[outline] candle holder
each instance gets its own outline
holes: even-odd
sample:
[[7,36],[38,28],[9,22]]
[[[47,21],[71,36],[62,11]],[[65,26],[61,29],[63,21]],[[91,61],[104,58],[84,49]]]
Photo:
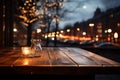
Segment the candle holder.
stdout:
[[36,49],[29,47],[21,47],[22,54],[21,57],[32,57],[30,58],[35,57],[40,57],[40,55],[38,51],[36,51]]

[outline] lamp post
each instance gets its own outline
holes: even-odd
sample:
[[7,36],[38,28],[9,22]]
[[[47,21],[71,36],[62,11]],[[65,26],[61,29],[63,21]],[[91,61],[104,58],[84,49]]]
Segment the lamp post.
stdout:
[[[44,23],[45,20],[45,24],[49,24],[48,25],[47,34],[49,34],[50,30],[50,24],[54,17],[56,22],[56,23],[55,27],[56,25],[55,31],[55,47],[56,45],[57,36],[56,35],[57,35],[58,27],[59,27],[58,18],[59,14],[58,16],[58,11],[60,7],[62,2],[64,1],[62,0],[40,0],[39,1],[39,4],[36,3],[38,0],[24,0],[20,2],[24,2],[20,5],[22,5],[21,12],[22,12],[22,16],[24,16],[25,21],[23,22],[27,23],[27,46],[30,46],[31,45],[31,41],[32,29],[32,21],[31,20],[35,18],[36,15],[35,12],[38,11],[37,4],[40,8],[40,11],[44,13],[42,14],[41,12],[41,15],[43,15],[44,21],[42,18],[41,21],[42,19]],[[50,15],[47,13],[52,13],[52,16],[48,16]],[[47,38],[47,42],[49,42],[48,39],[48,35]],[[48,22],[46,23],[46,22],[48,18]],[[38,16],[39,18],[41,17],[39,16]]]
[[49,36],[48,36],[50,32],[50,25],[52,20],[52,16],[49,12],[47,16],[48,20],[48,24],[47,33],[47,39],[46,46],[50,45],[49,44]]
[[[48,12],[51,7],[53,11],[54,9],[55,13],[53,18],[54,19],[56,23],[55,26],[56,26],[55,29],[55,37],[54,37],[55,39],[54,42],[55,40],[54,45],[55,46],[56,46],[57,40],[57,33],[59,26],[59,22],[58,24],[59,19],[58,15],[59,16],[58,12],[60,7],[62,4],[63,0],[54,0],[50,1],[52,0],[47,0],[45,4],[46,8],[48,8]],[[50,22],[48,22],[48,29],[47,33],[49,33],[50,26]],[[47,44],[49,42],[47,38]],[[53,17],[49,18],[47,19],[52,19],[52,18]],[[52,13],[53,13],[53,12],[52,11]],[[50,20],[50,21],[51,21],[52,20]]]
[[77,35],[78,41],[80,36],[80,34],[79,36],[80,32],[80,28],[77,28]]
[[92,23],[89,23],[90,30],[91,40],[93,39],[93,33],[94,25],[96,24]]
[[[118,23],[117,24],[117,29],[118,35],[120,34],[120,22]],[[117,41],[120,45],[120,36],[117,36],[119,37],[118,38],[118,41]]]
[[85,35],[88,33],[84,32],[82,34],[83,36],[87,36]]
[[55,45],[53,46],[57,46],[57,37],[58,25],[59,25],[58,20],[58,16],[56,14],[55,18],[56,22],[55,35]]
[[111,37],[112,29],[108,29],[108,41],[111,41]]
[[58,10],[59,12],[59,8],[62,4],[63,0],[55,0],[55,6],[54,4],[56,11],[55,19],[56,23],[55,34],[55,42],[54,46],[57,46],[57,33],[59,26],[59,16],[58,18],[59,15]]
[[66,30],[68,37],[69,35],[68,39],[70,39],[71,35],[71,30],[69,29]]
[[118,41],[118,37],[119,37],[117,32],[115,32],[114,35],[115,43],[119,42]]

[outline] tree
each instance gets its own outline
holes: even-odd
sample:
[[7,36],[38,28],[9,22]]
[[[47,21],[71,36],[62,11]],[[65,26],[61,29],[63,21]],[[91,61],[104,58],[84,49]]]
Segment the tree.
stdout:
[[94,17],[95,17],[101,14],[102,12],[100,8],[97,8],[95,12],[94,13]]

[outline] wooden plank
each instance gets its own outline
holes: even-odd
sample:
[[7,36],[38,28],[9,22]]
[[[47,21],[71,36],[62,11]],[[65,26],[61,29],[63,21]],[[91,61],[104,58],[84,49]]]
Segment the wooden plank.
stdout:
[[69,67],[74,66],[76,67],[79,66],[75,63],[62,52],[59,48],[51,47],[52,48],[47,48],[47,52],[48,51],[51,62],[51,65],[54,66],[61,66],[65,67],[66,66],[71,66]]
[[20,58],[16,60],[13,65],[16,66],[50,66],[50,62],[47,51],[46,52],[46,48],[43,48],[43,50],[39,52],[40,56],[36,57],[28,58],[22,57],[18,57]]
[[63,49],[65,48],[60,48],[63,52],[64,53],[68,56],[70,57],[68,58],[70,58],[76,62],[77,64],[82,65],[96,65],[98,64],[87,57],[75,52],[75,51],[72,50],[72,48],[67,48]]
[[[54,75],[58,74],[63,75],[76,74],[74,75],[86,74],[107,73],[120,73],[119,66],[120,68],[120,65],[115,62],[100,56],[82,49],[77,48],[57,47],[43,47],[43,51],[41,52],[40,53],[41,57],[27,58],[20,57],[21,51],[20,53],[20,49],[11,50],[5,51],[7,50],[1,51],[0,52],[0,73],[3,74],[3,73],[6,74],[6,73],[11,74],[50,74]],[[1,53],[2,51],[2,55]]]
[[[119,65],[120,63],[117,62],[109,59],[96,54],[82,49],[74,48],[72,50],[81,54],[87,57],[88,57],[98,64],[103,65]],[[82,51],[79,51],[80,50]]]
[[20,54],[20,51],[16,50],[15,51],[13,50],[14,51],[10,50],[9,51],[5,50],[7,51],[4,50],[0,52],[0,66],[6,66],[4,65],[9,66],[11,66],[14,62],[15,61],[17,60]]
[[96,66],[100,67],[101,66],[102,67],[105,63],[105,65],[109,64],[110,65],[115,64],[119,64],[116,62],[103,57],[90,52],[82,49],[76,48],[60,48],[62,51],[72,59],[78,64],[80,65],[78,66],[90,66],[88,67],[92,66]]

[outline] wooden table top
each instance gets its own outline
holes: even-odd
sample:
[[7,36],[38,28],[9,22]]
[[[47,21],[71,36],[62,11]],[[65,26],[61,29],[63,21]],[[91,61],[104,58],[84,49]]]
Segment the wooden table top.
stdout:
[[66,47],[43,47],[43,50],[39,52],[39,55],[41,56],[29,58],[21,57],[21,49],[19,48],[14,48],[4,49],[0,50],[0,74],[35,74],[96,74],[103,73],[101,74],[108,73],[120,73],[120,63],[114,61],[98,55],[94,53],[78,48]]

